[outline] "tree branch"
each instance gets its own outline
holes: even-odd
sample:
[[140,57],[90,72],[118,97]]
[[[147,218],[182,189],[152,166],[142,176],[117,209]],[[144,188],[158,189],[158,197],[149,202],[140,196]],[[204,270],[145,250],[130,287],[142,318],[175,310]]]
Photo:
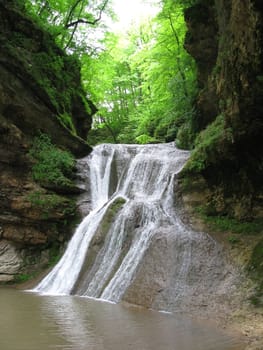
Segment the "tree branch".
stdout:
[[105,9],[107,5],[109,0],[105,0],[102,6],[99,11],[99,14],[97,18],[93,20],[89,20],[81,18],[78,18],[78,19],[65,24],[65,28],[69,28],[76,25],[81,24],[87,24],[94,25],[100,21],[102,17],[102,14]]

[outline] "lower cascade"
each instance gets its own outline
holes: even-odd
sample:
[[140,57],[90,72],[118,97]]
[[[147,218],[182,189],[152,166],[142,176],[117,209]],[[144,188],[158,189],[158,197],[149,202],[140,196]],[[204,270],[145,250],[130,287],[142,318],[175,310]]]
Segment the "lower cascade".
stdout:
[[36,287],[35,291],[47,294],[73,294],[98,298],[114,302],[122,300],[150,307],[168,310],[189,309],[206,306],[210,301],[221,303],[234,289],[237,273],[228,261],[221,246],[207,234],[196,232],[182,223],[177,209],[176,184],[177,174],[181,171],[189,156],[189,152],[177,149],[173,143],[154,145],[121,145],[105,144],[96,146],[91,154],[79,161],[79,167],[86,178],[87,194],[85,200],[88,204],[89,212],[77,228],[64,254],[56,266]]

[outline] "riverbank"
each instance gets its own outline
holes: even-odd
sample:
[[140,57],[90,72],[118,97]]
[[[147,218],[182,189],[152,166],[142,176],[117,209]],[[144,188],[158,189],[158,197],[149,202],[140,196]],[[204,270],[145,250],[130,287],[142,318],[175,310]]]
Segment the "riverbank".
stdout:
[[263,350],[263,308],[252,310],[248,307],[249,308],[244,308],[240,310],[233,314],[231,319],[226,321],[225,327],[230,328],[236,331],[239,331],[243,336],[247,345],[245,350]]

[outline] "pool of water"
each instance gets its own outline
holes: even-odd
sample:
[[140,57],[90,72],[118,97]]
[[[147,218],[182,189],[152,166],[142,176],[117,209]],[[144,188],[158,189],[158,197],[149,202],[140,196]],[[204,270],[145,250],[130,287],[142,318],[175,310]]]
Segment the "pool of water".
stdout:
[[121,305],[117,305],[90,299],[73,296],[46,296],[10,289],[0,288],[0,350],[46,350],[50,349],[75,350],[212,350],[240,350],[244,349],[239,339],[231,335],[223,333],[215,328],[203,323],[197,322],[188,317],[167,314]]

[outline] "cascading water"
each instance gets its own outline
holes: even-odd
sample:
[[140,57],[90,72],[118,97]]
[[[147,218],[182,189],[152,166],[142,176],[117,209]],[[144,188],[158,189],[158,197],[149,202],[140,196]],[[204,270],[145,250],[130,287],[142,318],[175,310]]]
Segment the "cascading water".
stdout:
[[[201,291],[206,295],[221,290],[224,295],[223,286],[227,288],[228,282],[223,276],[227,274],[222,267],[225,263],[218,245],[207,235],[194,232],[182,224],[175,210],[175,196],[174,189],[175,179],[189,157],[189,152],[177,149],[173,143],[168,144],[139,146],[135,145],[114,145],[106,144],[97,146],[89,156],[79,161],[87,167],[91,201],[91,209],[77,229],[60,261],[35,289],[35,291],[50,294],[74,294],[104,299],[116,302],[123,299],[136,303],[152,305],[155,297],[157,307],[169,308],[169,306],[180,302],[184,296],[191,295],[190,300],[197,300],[196,294]],[[140,301],[141,295],[147,294],[147,290],[154,290],[154,295],[147,296],[152,302]],[[209,282],[215,272],[218,282]],[[159,250],[160,241],[167,243],[161,245]]]

